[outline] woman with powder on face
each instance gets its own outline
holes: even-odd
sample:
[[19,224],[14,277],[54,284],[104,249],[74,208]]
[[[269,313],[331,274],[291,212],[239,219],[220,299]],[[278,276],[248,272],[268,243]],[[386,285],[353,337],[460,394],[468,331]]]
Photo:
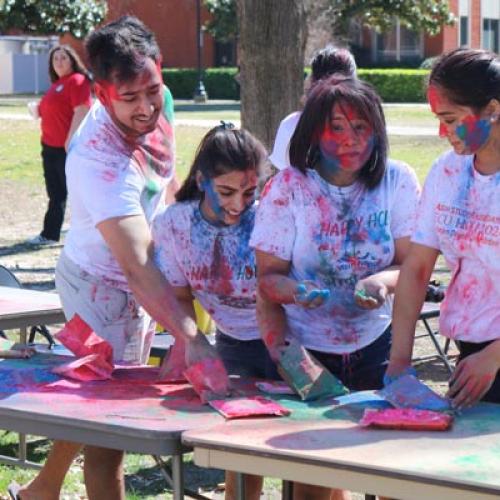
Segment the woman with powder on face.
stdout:
[[[258,276],[257,316],[261,333],[273,359],[278,363],[287,339],[293,340],[306,348],[351,390],[381,389],[390,347],[392,297],[401,263],[406,255],[413,226],[419,189],[415,175],[408,166],[387,159],[387,140],[384,116],[379,98],[369,85],[350,77],[333,76],[316,84],[309,95],[290,145],[291,167],[284,169],[268,182],[262,195],[250,244],[256,249]],[[329,489],[302,485],[294,489],[298,498],[329,498]],[[342,492],[336,491],[337,498],[345,498]]]
[[[256,276],[254,251],[248,245],[254,222],[256,206],[255,197],[258,181],[266,156],[265,150],[261,143],[245,130],[234,129],[231,124],[223,124],[208,132],[201,142],[189,174],[176,196],[176,202],[154,220],[153,229],[156,262],[173,288],[179,303],[194,320],[193,298],[196,298],[211,315],[216,325],[216,349],[229,374],[262,379],[268,378],[268,367],[273,364],[259,335],[256,317]],[[160,378],[177,378],[185,368],[182,342],[176,341],[174,351],[161,367]],[[259,498],[262,484],[261,477],[246,476],[247,498]],[[235,498],[235,475],[227,472],[226,483],[226,498]]]
[[453,149],[438,158],[427,177],[422,196],[416,231],[413,236],[411,250],[402,270],[397,289],[393,323],[394,339],[387,376],[389,380],[408,370],[411,364],[411,357],[416,320],[422,304],[427,282],[441,252],[453,274],[441,306],[440,333],[456,341],[460,352],[459,359],[450,381],[449,395],[456,407],[469,406],[480,400],[500,403],[500,281],[500,58],[496,54],[482,50],[458,49],[441,57],[432,69],[428,90],[428,98],[432,111],[439,120],[439,136],[447,138]]

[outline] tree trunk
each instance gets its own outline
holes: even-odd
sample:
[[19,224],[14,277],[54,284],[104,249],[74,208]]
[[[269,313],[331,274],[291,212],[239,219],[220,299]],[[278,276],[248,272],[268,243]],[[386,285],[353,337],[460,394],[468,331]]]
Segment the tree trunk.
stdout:
[[307,35],[306,16],[303,0],[238,0],[241,100],[242,126],[258,137],[268,148],[272,147],[279,122],[288,114],[299,108],[299,101],[303,91],[304,54]]

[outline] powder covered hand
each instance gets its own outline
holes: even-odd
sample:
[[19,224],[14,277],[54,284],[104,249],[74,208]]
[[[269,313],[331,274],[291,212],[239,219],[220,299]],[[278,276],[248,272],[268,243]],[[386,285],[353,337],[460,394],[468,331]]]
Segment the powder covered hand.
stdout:
[[315,308],[320,306],[327,300],[330,295],[330,290],[326,289],[320,289],[313,281],[302,281],[297,285],[294,297],[295,303],[305,308]]
[[381,307],[385,302],[388,292],[387,286],[379,280],[370,276],[360,280],[356,283],[354,295],[356,303],[358,306],[364,309],[375,309]]
[[208,341],[206,336],[202,333],[198,332],[194,339],[186,343],[186,350],[185,357],[188,368],[184,373],[190,382],[193,382],[192,377],[196,376],[198,386],[202,387],[220,396],[226,396],[229,392],[229,378],[223,364],[214,347]]
[[500,340],[490,344],[482,350],[465,358],[458,363],[450,379],[450,385],[447,396],[451,398],[453,406],[456,408],[470,407],[479,401],[485,395],[492,385],[500,367]]

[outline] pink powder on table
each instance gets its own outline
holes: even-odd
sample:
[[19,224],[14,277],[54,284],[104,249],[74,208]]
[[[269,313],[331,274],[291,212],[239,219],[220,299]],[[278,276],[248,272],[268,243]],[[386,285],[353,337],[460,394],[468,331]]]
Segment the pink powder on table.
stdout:
[[78,358],[70,362],[56,367],[52,369],[52,372],[75,380],[84,381],[108,380],[112,378],[109,366],[99,354],[90,354],[90,355]]
[[366,409],[359,425],[367,427],[370,426],[379,428],[405,430],[419,430],[442,431],[447,430],[452,426],[453,418],[451,415],[428,410],[408,409],[397,408],[395,409],[384,409],[380,410]]
[[227,419],[231,419],[260,416],[286,416],[290,414],[290,410],[275,402],[260,396],[253,396],[253,397],[222,400],[213,400],[209,401],[209,405],[211,406]]
[[192,365],[184,371],[184,375],[200,398],[203,403],[205,403],[212,399],[219,398],[228,394],[228,385],[229,379],[225,367],[220,359],[208,358]]

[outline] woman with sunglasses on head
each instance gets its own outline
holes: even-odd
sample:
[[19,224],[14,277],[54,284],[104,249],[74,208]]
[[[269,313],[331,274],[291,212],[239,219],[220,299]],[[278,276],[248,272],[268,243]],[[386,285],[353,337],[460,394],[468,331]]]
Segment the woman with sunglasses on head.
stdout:
[[492,52],[469,49],[456,49],[437,60],[431,72],[428,89],[428,99],[432,111],[439,120],[439,135],[449,141],[452,149],[437,159],[426,180],[419,210],[418,222],[410,253],[403,267],[397,289],[393,323],[394,339],[387,375],[388,380],[410,369],[415,325],[425,294],[426,286],[439,254],[443,255],[451,271],[451,279],[441,306],[440,333],[456,342],[460,352],[458,362],[450,381],[449,395],[455,407],[469,406],[480,400],[500,403],[500,273],[500,57]]

